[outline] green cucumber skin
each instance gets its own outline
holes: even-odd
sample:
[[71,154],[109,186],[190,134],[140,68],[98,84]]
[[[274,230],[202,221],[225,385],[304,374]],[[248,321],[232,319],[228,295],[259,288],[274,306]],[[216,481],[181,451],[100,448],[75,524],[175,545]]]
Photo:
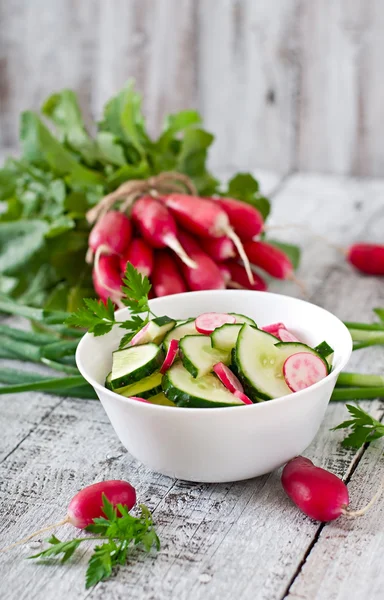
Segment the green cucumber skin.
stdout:
[[[163,340],[163,345],[165,350],[167,350],[170,342],[172,340],[172,336],[169,340],[169,335],[175,330],[187,324],[188,323],[195,322],[195,318],[192,318],[187,320],[176,325],[166,334]],[[193,332],[195,333],[189,334],[190,335],[199,335],[197,331]]]
[[241,317],[244,319],[244,322],[239,322],[235,324],[249,324],[249,325],[257,328],[257,326],[256,322],[252,319],[240,313],[237,313],[231,312],[227,314],[229,314],[236,317],[236,316]]
[[183,365],[188,372],[196,379],[198,374],[198,370],[195,366],[189,359],[182,351],[182,349],[179,345],[179,352],[181,359]]
[[254,403],[258,403],[264,401],[273,399],[272,397],[259,391],[242,372],[237,358],[236,347],[232,351],[232,368],[234,373],[238,378],[242,384],[246,394]]
[[148,363],[139,368],[134,371],[115,380],[111,382],[112,388],[113,390],[133,384],[150,375],[160,368],[165,358],[165,353],[160,347],[158,352],[152,360]]
[[172,324],[176,324],[176,321],[167,316],[160,316],[162,317],[157,317],[151,320],[154,323],[158,326],[161,327],[167,324],[174,323]]
[[239,333],[242,325],[243,324],[237,323],[235,324],[225,324],[220,327],[215,329],[213,333],[210,335],[212,348],[217,349],[221,349],[219,345],[219,344],[216,343],[216,337],[215,332],[217,332],[224,327],[234,327],[238,328],[240,325]]
[[105,383],[105,387],[110,390],[113,390],[111,383],[111,378],[112,372],[109,372],[109,373],[106,378]]
[[208,401],[191,395],[175,388],[169,380],[167,373],[164,375],[162,384],[163,388],[163,391],[167,398],[175,403],[178,407],[195,408],[218,408],[234,406],[240,406],[236,403],[232,404]]
[[[161,384],[157,386],[146,391],[134,393],[135,397],[138,397],[144,399],[149,399],[159,394],[164,390],[162,390],[162,386]],[[129,395],[120,393],[120,395],[127,397],[129,397]],[[113,390],[116,392],[119,390]]]

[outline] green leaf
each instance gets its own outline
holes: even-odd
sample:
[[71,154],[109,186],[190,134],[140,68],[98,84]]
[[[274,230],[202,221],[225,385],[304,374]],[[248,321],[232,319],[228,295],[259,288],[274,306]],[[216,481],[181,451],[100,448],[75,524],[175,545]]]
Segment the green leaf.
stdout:
[[11,197],[15,194],[16,188],[17,179],[15,174],[11,169],[4,168],[0,170],[0,201],[6,200]]
[[65,562],[74,552],[80,544],[82,540],[80,539],[76,539],[64,542],[60,542],[60,540],[53,535],[48,541],[48,543],[53,544],[49,548],[38,553],[34,555],[27,557],[29,559],[44,558],[48,558],[56,556],[60,554],[64,554],[64,557],[62,558],[62,562]]
[[374,311],[381,321],[384,321],[384,308],[375,308]]
[[33,112],[27,111],[21,114],[20,140],[24,159],[44,169],[50,169],[55,173],[59,175],[68,175],[71,182],[76,184],[81,187],[102,183],[103,179],[102,175],[83,166],[73,158],[73,157],[64,147],[49,131],[38,117]]
[[238,173],[228,182],[228,186],[227,195],[236,198],[243,199],[249,196],[252,197],[259,192],[259,184],[257,180],[249,173]]
[[111,555],[117,548],[116,544],[112,541],[110,541],[100,546],[96,546],[94,553],[89,561],[86,573],[86,580],[85,587],[88,589],[111,576],[113,564]]
[[22,267],[26,268],[29,260],[39,251],[44,247],[45,242],[44,238],[49,228],[48,224],[44,221],[40,220],[20,220],[11,222],[2,223],[0,227],[0,273],[12,275],[18,269]]
[[45,102],[42,108],[43,114],[52,120],[56,126],[62,137],[72,149],[79,153],[86,163],[92,165],[97,161],[98,155],[96,145],[87,133],[75,93],[70,90],[64,90],[50,96]]
[[373,417],[357,406],[347,404],[346,407],[353,419],[346,420],[331,430],[345,429],[352,428],[352,432],[343,440],[342,445],[346,447],[360,448],[367,442],[384,437],[384,425]]
[[287,255],[291,262],[295,271],[299,267],[301,255],[301,250],[298,246],[284,242],[282,242],[275,240],[267,239],[268,243],[283,251]]
[[118,139],[113,133],[102,131],[97,133],[96,141],[97,141],[98,152],[101,158],[104,162],[114,164],[112,165],[122,166],[126,164],[126,160],[122,146],[118,143]]

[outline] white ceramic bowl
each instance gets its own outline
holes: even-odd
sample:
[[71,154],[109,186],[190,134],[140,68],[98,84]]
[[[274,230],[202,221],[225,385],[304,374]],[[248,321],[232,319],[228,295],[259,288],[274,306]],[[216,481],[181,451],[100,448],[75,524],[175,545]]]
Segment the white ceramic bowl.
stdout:
[[[125,398],[106,389],[103,384],[112,364],[112,351],[116,349],[124,331],[116,327],[108,334],[101,337],[86,334],[79,343],[76,355],[77,365],[84,378],[93,386],[121,442],[132,455],[153,470],[175,478],[201,482],[225,482],[251,478],[272,471],[303,451],[312,441],[319,428],[339,373],[348,362],[352,348],[352,341],[348,330],[338,318],[320,307],[291,297],[263,292],[227,290],[192,292],[155,299],[150,302],[154,314],[182,319],[208,312],[236,312],[252,317],[260,327],[281,320],[300,339],[313,346],[325,340],[334,348],[334,367],[330,375],[311,387],[296,393],[273,400],[243,407],[204,409],[181,408],[153,405]],[[126,318],[130,311],[123,309],[117,313],[119,320]]]

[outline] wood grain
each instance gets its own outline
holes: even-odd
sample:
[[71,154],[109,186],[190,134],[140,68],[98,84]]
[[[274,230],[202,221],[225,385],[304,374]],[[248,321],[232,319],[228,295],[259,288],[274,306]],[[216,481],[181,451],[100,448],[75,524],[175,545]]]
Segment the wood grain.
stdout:
[[[84,590],[84,573],[92,544],[77,553],[67,565],[34,563],[23,559],[43,546],[37,541],[0,556],[3,600],[65,600],[69,598],[118,600],[132,594],[139,600],[209,600],[237,598],[255,600],[345,600],[350,597],[379,599],[383,583],[380,558],[383,550],[382,501],[378,501],[367,515],[353,522],[342,519],[324,527],[300,514],[282,491],[278,472],[253,480],[222,485],[194,484],[170,479],[149,471],[123,451],[99,402],[59,399],[28,394],[23,397],[0,397],[0,414],[6,415],[7,450],[0,465],[0,547],[8,544],[49,523],[62,519],[69,499],[83,485],[107,478],[129,479],[136,487],[139,499],[153,510],[163,547],[157,557],[136,556],[110,580],[89,591]],[[381,230],[383,182],[296,174],[278,186],[274,204],[274,221],[296,218],[298,205],[304,224],[342,244],[362,235],[372,240]],[[384,304],[383,282],[374,277],[361,277],[346,265],[338,253],[319,246],[313,250],[311,236],[293,230],[275,231],[286,240],[302,241],[311,260],[304,259],[300,275],[306,283],[314,301],[346,319],[371,319],[371,307]],[[366,452],[343,449],[340,444],[344,432],[330,432],[330,428],[345,419],[347,413],[343,403],[330,405],[317,437],[304,454],[349,481],[352,506],[359,508],[371,498],[384,474],[384,466],[379,443]],[[384,356],[384,348],[354,353],[350,368],[368,372],[381,372]],[[375,401],[360,404],[379,419],[383,413],[383,404]],[[56,533],[63,540],[77,534],[69,525]],[[292,287],[287,291],[298,294],[297,288]]]

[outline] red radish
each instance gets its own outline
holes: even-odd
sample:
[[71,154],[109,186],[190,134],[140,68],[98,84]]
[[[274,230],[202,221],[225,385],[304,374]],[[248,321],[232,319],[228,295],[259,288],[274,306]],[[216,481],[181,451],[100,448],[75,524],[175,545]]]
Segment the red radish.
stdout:
[[172,194],[164,198],[166,205],[174,215],[177,221],[187,230],[202,237],[209,238],[215,238],[225,236],[229,237],[233,242],[238,251],[240,256],[244,263],[250,283],[253,283],[253,274],[250,268],[249,262],[240,239],[231,226],[227,214],[215,201],[189,195],[179,194]]
[[247,241],[251,240],[262,232],[264,224],[262,214],[254,207],[237,199],[227,198],[222,198],[215,200],[226,213],[233,228],[242,241]]
[[169,252],[165,250],[159,250],[155,252],[154,261],[154,267],[151,279],[152,286],[157,297],[158,297],[180,293],[188,291],[187,287],[175,261]]
[[268,288],[264,280],[258,274],[254,273],[254,282],[252,285],[249,281],[245,270],[243,266],[235,261],[231,260],[224,263],[228,268],[231,275],[231,279],[227,286],[239,289],[247,289],[259,291],[264,291]]
[[129,398],[137,401],[146,403],[150,403],[149,401],[145,399],[140,397],[130,396]]
[[194,261],[188,256],[177,238],[177,227],[174,219],[163,203],[149,196],[143,196],[134,203],[132,211],[132,219],[137,226],[145,240],[154,248],[164,248],[169,246],[189,268],[196,268]]
[[200,250],[198,243],[191,236],[181,230],[179,235],[181,242],[188,253],[198,265],[198,269],[191,269],[183,264],[181,265],[184,276],[190,290],[194,291],[214,289],[225,289],[225,283],[221,272],[219,268],[216,264],[207,254]]
[[225,364],[220,362],[213,366],[213,370],[217,376],[223,384],[230,392],[235,393],[236,391],[243,392],[243,387],[239,380]]
[[287,358],[284,363],[283,368],[283,372],[285,380],[289,388],[294,392],[295,392],[305,389],[321,380],[327,376],[327,368],[323,360],[317,356],[307,352],[299,352]]
[[349,496],[347,487],[340,478],[324,469],[315,466],[309,459],[300,456],[293,459],[286,464],[283,470],[281,479],[284,490],[294,503],[308,516],[313,519],[325,522],[333,520],[344,514],[348,514]]
[[133,337],[129,342],[129,346],[133,346],[145,344],[148,342],[147,332],[150,326],[150,323],[148,323],[140,329]]
[[120,263],[118,255],[101,255],[95,263],[92,275],[94,288],[99,297],[105,302],[110,297],[113,302],[120,307],[122,292],[121,294],[122,279],[120,273]]
[[120,268],[124,274],[128,261],[144,276],[148,277],[151,275],[153,268],[153,261],[154,261],[152,248],[141,238],[134,238],[132,241],[126,251],[122,256],[120,260]]
[[218,262],[224,261],[230,258],[234,258],[236,255],[236,250],[234,244],[230,238],[226,236],[223,236],[218,238],[211,238],[201,239],[201,244],[206,253],[215,261]]
[[163,374],[171,367],[178,353],[179,343],[179,341],[173,338],[170,342],[164,361],[161,367],[160,372]]
[[293,266],[286,254],[279,249],[263,241],[251,241],[249,242],[245,242],[244,247],[246,253],[251,263],[267,272],[270,276],[280,279],[290,279],[293,275]]
[[226,285],[230,282],[231,278],[231,274],[230,271],[226,265],[222,263],[218,263],[218,265],[217,265],[222,275],[224,282]]
[[198,316],[195,321],[195,327],[198,332],[202,334],[209,335],[217,328],[225,324],[232,324],[236,323],[236,318],[232,315],[227,314],[223,313],[216,313],[212,312],[210,313],[204,313]]
[[252,400],[244,393],[241,391],[238,390],[234,392],[234,395],[241,400],[245,404],[253,404]]
[[102,216],[97,222],[91,231],[88,242],[89,248],[87,255],[87,262],[91,263],[95,252],[101,247],[104,254],[115,254],[122,255],[127,249],[130,243],[132,230],[131,221],[124,213],[117,211],[109,211]]
[[119,503],[130,510],[136,505],[136,493],[135,489],[129,482],[121,480],[108,480],[89,485],[81,490],[73,497],[68,506],[67,515],[63,520],[39,530],[6,548],[1,549],[2,553],[16,546],[24,543],[36,536],[49,530],[68,523],[79,529],[83,529],[92,523],[95,518],[105,517],[102,507],[103,505],[103,494],[115,508]]
[[301,342],[293,334],[284,327],[285,328],[279,328],[277,333],[277,337],[283,342]]
[[384,275],[384,245],[379,245],[367,243],[358,243],[360,244],[355,244],[349,248],[347,255],[348,261],[357,269],[365,274],[376,275]]
[[278,335],[279,329],[285,329],[285,325],[283,323],[279,322],[277,323],[275,323],[262,327],[262,330],[275,336],[275,337],[279,337]]

